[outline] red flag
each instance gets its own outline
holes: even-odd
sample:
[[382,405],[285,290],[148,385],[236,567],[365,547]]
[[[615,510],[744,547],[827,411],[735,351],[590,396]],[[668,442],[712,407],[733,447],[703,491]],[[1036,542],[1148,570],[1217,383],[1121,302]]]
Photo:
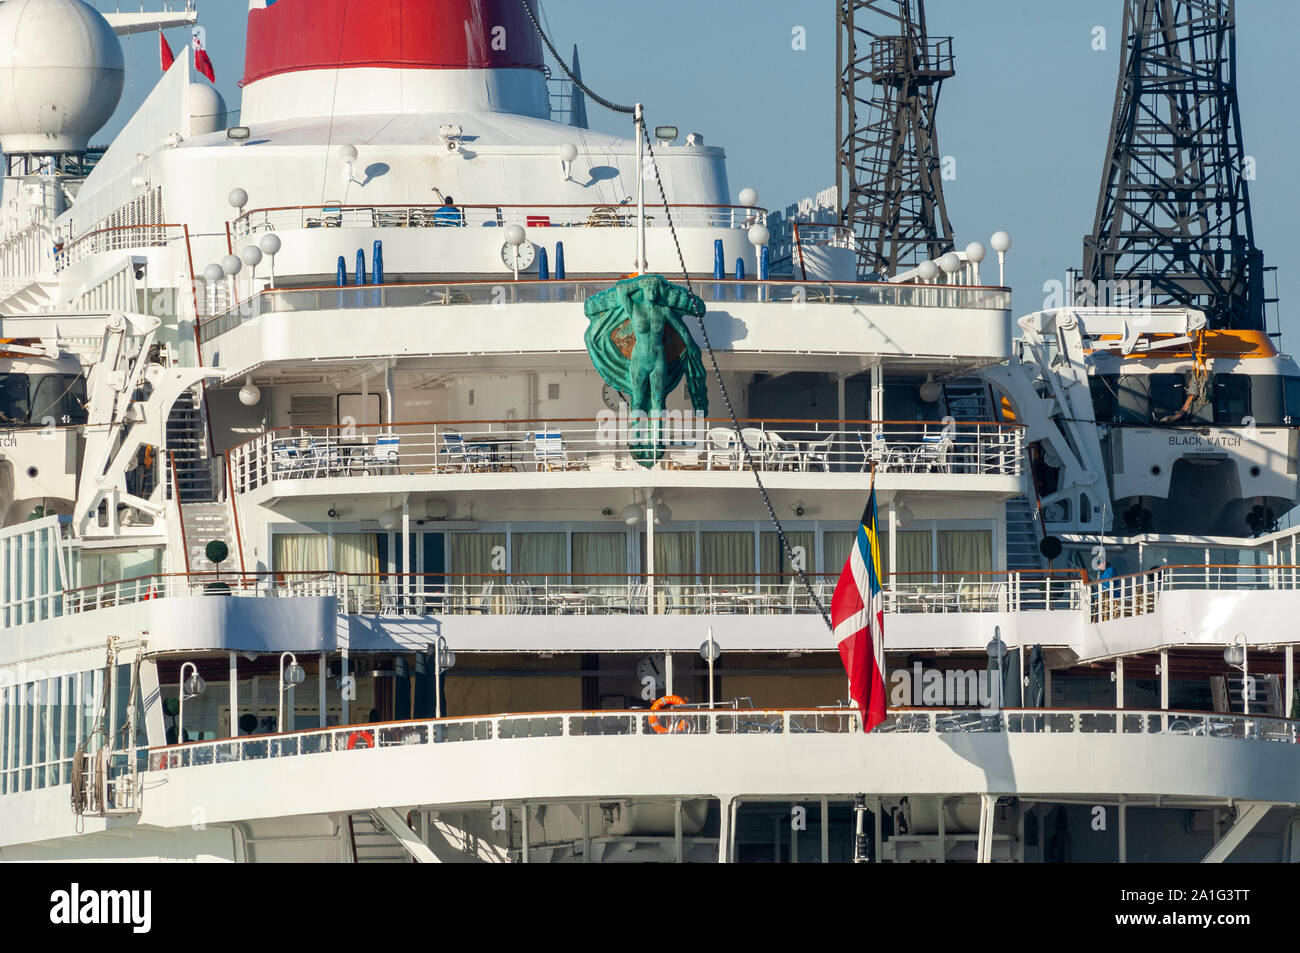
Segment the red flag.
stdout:
[[213,66],[209,57],[205,50],[200,46],[195,45],[195,70],[208,78],[210,82],[215,83],[215,76]]
[[862,714],[864,731],[869,732],[886,718],[883,631],[883,596],[876,500],[873,485],[870,497],[860,523],[855,541],[833,594],[831,612],[834,633],[849,682],[851,698],[857,703]]
[[174,61],[174,55],[160,28],[159,32],[161,67],[164,73],[170,69]]

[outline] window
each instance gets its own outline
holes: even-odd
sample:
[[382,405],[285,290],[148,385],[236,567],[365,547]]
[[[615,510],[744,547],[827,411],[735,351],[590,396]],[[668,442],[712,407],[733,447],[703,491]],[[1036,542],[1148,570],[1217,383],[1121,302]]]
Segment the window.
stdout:
[[1214,376],[1213,393],[1213,410],[1214,422],[1221,425],[1238,426],[1242,424],[1247,416],[1251,415],[1251,378],[1243,374],[1219,374]]
[[18,426],[27,424],[30,417],[30,408],[28,374],[8,374],[0,376],[0,426]]
[[51,374],[37,377],[32,390],[30,405],[30,420],[33,425],[47,426],[47,421],[52,420],[55,426],[63,426],[86,423],[88,417],[85,378],[79,375]]
[[1098,423],[1113,423],[1115,418],[1117,400],[1116,385],[1118,380],[1117,376],[1099,376],[1089,377],[1089,383],[1095,418]]
[[1300,425],[1300,378],[1284,378],[1283,382],[1284,396],[1284,415],[1283,422],[1288,425]]
[[1106,378],[1114,383],[1117,398],[1115,422],[1125,424],[1145,424],[1150,422],[1149,407],[1150,403],[1148,378],[1143,375],[1126,375]]

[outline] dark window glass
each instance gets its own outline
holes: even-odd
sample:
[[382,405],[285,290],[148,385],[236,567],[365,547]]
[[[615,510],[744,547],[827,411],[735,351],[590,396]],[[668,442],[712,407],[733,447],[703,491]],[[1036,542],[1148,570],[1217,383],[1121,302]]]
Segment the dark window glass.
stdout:
[[1092,376],[1089,381],[1095,419],[1100,423],[1112,423],[1115,419],[1117,396],[1117,388],[1118,376]]
[[1213,415],[1215,424],[1240,426],[1251,413],[1251,378],[1243,374],[1220,374],[1215,376],[1213,389],[1214,399]]
[[1284,423],[1288,425],[1300,425],[1300,378],[1285,378],[1283,382],[1284,388]]
[[1127,375],[1118,377],[1116,385],[1118,397],[1116,419],[1116,423],[1145,424],[1150,422],[1148,379],[1146,375]]
[[55,426],[62,426],[85,423],[87,419],[85,379],[79,375],[59,375],[37,376],[32,389],[30,418],[33,423],[43,425],[47,417],[53,419]]
[[28,374],[8,374],[0,376],[0,426],[26,425],[30,417],[29,386]]

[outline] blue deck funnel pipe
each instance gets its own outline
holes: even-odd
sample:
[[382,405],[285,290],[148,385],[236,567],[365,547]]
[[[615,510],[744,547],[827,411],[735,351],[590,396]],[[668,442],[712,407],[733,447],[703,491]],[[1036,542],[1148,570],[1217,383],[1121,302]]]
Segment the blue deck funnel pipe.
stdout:
[[384,283],[384,274],[382,240],[376,240],[373,245],[372,260],[372,274],[373,284],[380,285]]
[[337,286],[342,287],[347,286],[347,271],[346,260],[344,256],[340,255],[337,261]]
[[538,276],[539,280],[550,280],[550,272],[548,254],[547,250],[544,246],[540,246],[538,250]]
[[721,239],[715,239],[714,246],[714,269],[713,276],[715,280],[721,280],[725,279],[725,268],[723,243]]
[[[737,258],[736,265],[735,278],[737,282],[743,282],[745,279],[745,267],[743,259]],[[735,300],[739,301],[744,300],[745,292],[743,285],[737,284],[735,290]]]
[[766,245],[761,248],[759,262],[759,279],[766,282],[770,277],[770,248]]
[[565,280],[566,276],[565,269],[564,247],[562,242],[557,242],[555,256],[555,276],[556,280]]
[[355,285],[361,286],[366,284],[366,267],[363,249],[358,249],[356,260]]

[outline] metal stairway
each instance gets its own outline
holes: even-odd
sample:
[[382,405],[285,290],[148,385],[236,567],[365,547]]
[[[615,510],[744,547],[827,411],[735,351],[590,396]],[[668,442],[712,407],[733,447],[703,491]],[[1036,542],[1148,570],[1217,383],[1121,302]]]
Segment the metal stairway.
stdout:
[[355,863],[412,863],[411,856],[394,836],[382,827],[376,824],[368,813],[350,814],[348,819],[353,849],[353,859]]
[[[204,409],[193,391],[187,391],[178,398],[169,416],[166,429],[167,452],[173,462],[175,486],[179,489],[180,502],[184,504],[213,502],[215,489],[211,461],[208,454]],[[169,496],[173,489],[169,486]]]
[[[1251,675],[1254,691],[1249,703],[1249,709],[1252,714],[1283,716],[1281,701],[1282,692],[1279,677],[1275,675]],[[1228,710],[1234,712],[1242,712],[1244,708],[1242,697],[1242,687],[1243,679],[1240,674],[1234,674],[1226,678]]]
[[955,421],[985,423],[993,420],[993,409],[988,383],[980,378],[960,378],[943,382],[942,389],[947,412]]
[[1036,571],[1046,568],[1046,562],[1039,548],[1041,536],[1039,524],[1035,516],[1034,505],[1027,497],[1022,495],[1008,500],[1005,505],[1006,561],[1007,571]]

